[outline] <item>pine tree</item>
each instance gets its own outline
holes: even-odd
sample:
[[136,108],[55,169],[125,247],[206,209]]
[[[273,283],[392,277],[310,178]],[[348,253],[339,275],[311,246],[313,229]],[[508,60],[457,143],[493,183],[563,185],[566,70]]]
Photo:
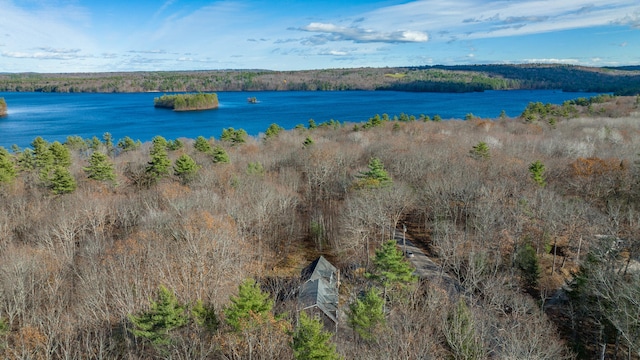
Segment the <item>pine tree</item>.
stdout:
[[162,345],[166,345],[170,343],[170,332],[187,324],[188,320],[188,315],[186,314],[184,306],[180,304],[176,298],[174,293],[163,286],[161,286],[158,293],[157,300],[151,302],[149,310],[138,315],[129,315],[128,318],[135,327],[130,332],[135,336],[148,340],[155,346]]
[[214,163],[229,163],[230,161],[228,153],[220,146],[216,146],[211,150],[212,158],[214,159],[212,159]]
[[521,247],[516,256],[516,264],[521,271],[524,282],[526,286],[531,287],[536,287],[540,276],[540,269],[538,260],[535,249],[529,244],[524,245],[526,246]]
[[480,160],[489,159],[490,157],[490,150],[488,146],[485,142],[481,141],[478,144],[474,145],[470,151],[470,155],[475,159]]
[[228,141],[235,145],[236,144],[238,144],[246,142],[247,133],[244,129],[240,129],[236,130],[235,129],[231,127],[232,128],[223,129],[221,136],[221,140],[226,141]]
[[195,323],[199,326],[210,332],[215,331],[219,325],[219,321],[212,306],[207,306],[201,301],[203,300],[199,300],[192,306],[191,313],[192,317]]
[[384,168],[384,166],[381,160],[374,157],[369,162],[368,166],[369,170],[364,172],[360,172],[357,176],[359,179],[358,183],[358,187],[365,188],[377,188],[389,186],[392,184],[392,179]]
[[106,132],[103,135],[103,140],[105,148],[106,148],[107,154],[111,155],[112,154],[114,149],[113,138],[111,134],[112,133]]
[[41,137],[36,137],[31,144],[33,151],[34,161],[35,167],[39,170],[49,169],[53,164],[54,160],[53,155],[50,150],[49,144]]
[[274,123],[270,124],[270,125],[265,132],[265,139],[269,139],[277,136],[280,132],[284,130],[282,127]]
[[50,146],[49,150],[53,158],[53,165],[56,166],[69,167],[71,164],[71,154],[69,149],[64,145],[57,141],[54,141]]
[[162,136],[157,136],[152,140],[153,144],[150,153],[151,159],[147,166],[146,171],[147,174],[151,183],[158,181],[161,178],[169,174],[171,167],[171,161],[168,156],[167,149],[167,142]]
[[54,166],[50,180],[50,188],[54,194],[64,194],[73,192],[77,186],[75,179],[67,168],[60,166]]
[[239,292],[237,296],[232,296],[230,305],[223,310],[226,318],[226,322],[237,331],[247,328],[251,328],[260,323],[260,321],[265,321],[269,315],[273,306],[273,302],[270,298],[269,294],[262,292],[258,284],[252,279],[245,279],[239,286]]
[[387,289],[393,286],[403,286],[417,280],[416,276],[413,273],[413,267],[405,260],[402,252],[398,247],[394,240],[390,240],[382,244],[382,245],[376,252],[373,262],[375,266],[373,273],[366,274],[369,277],[379,282],[384,288],[385,292],[384,296],[385,298]]
[[349,325],[362,339],[371,340],[374,338],[374,332],[377,327],[385,322],[383,306],[384,306],[384,300],[380,295],[377,289],[372,287],[362,298],[359,298],[349,306],[348,321]]
[[98,151],[94,151],[91,156],[89,160],[89,166],[83,169],[87,174],[88,178],[100,181],[115,181],[114,167],[105,154]]
[[539,186],[543,187],[546,185],[546,181],[544,177],[545,167],[543,163],[539,160],[538,160],[529,165],[529,170],[532,180],[538,184]]
[[476,333],[475,326],[472,315],[465,302],[464,298],[461,297],[456,305],[456,307],[450,311],[447,318],[444,331],[446,340],[454,355],[454,359],[482,359],[486,358],[484,349],[480,338]]
[[291,345],[293,350],[295,359],[300,360],[337,360],[342,358],[336,351],[335,345],[330,342],[332,334],[323,330],[321,322],[317,319],[308,317],[305,312],[300,312],[299,324],[293,335],[293,341]]
[[193,158],[186,154],[183,154],[176,160],[173,167],[174,173],[180,179],[183,184],[187,184],[195,178],[200,167]]
[[0,146],[0,183],[8,183],[13,181],[16,177],[17,173],[14,161],[11,155],[5,148]]
[[194,146],[195,149],[199,151],[204,153],[208,153],[212,151],[212,148],[208,141],[202,136],[198,136],[195,141]]
[[127,151],[135,150],[135,149],[139,148],[141,144],[139,140],[136,142],[128,136],[126,136],[118,141],[117,147],[126,152]]
[[307,136],[305,140],[303,142],[303,147],[307,148],[308,147],[313,145],[314,143],[313,139],[311,137]]

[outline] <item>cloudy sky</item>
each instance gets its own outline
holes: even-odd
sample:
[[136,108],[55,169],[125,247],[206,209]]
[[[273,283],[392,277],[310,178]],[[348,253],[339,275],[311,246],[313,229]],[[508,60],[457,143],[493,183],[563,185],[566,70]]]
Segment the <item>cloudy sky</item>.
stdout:
[[297,70],[306,69],[460,64],[549,62],[601,66],[640,64],[640,2],[636,0],[474,0],[366,1],[325,0],[321,1],[185,0],[67,0],[0,0],[0,72],[80,72],[158,70],[244,69]]

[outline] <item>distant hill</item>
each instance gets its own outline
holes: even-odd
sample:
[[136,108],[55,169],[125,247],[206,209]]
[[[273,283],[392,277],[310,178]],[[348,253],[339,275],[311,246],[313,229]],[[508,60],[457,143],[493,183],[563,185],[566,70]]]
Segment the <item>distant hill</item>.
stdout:
[[640,66],[610,67],[591,67],[567,65],[532,64],[516,65],[471,65],[380,68],[331,69],[296,71],[240,70],[93,73],[40,74],[36,73],[0,74],[0,91],[61,92],[201,92],[228,91],[332,91],[355,90],[384,90],[430,92],[466,92],[492,90],[538,89],[559,89],[565,91],[584,91],[632,95],[640,93]]

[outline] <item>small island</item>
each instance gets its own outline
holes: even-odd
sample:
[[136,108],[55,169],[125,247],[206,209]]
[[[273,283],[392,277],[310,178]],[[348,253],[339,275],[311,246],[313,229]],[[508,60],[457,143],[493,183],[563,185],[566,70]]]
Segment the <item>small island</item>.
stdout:
[[0,97],[0,117],[8,116],[7,115],[7,107],[6,102],[4,98]]
[[199,93],[195,94],[186,94],[164,95],[163,96],[154,98],[154,107],[173,109],[175,111],[192,111],[213,109],[218,108],[219,103],[218,101],[217,94],[213,93]]

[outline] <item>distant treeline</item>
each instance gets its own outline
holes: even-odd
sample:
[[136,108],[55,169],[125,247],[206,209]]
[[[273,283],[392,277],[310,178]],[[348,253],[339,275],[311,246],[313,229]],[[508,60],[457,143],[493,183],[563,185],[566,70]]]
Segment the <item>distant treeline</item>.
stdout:
[[218,101],[217,94],[211,93],[199,93],[195,94],[185,94],[163,95],[164,96],[154,98],[154,106],[156,107],[172,109],[176,111],[187,111],[198,110],[213,109],[218,107]]
[[467,92],[491,90],[538,89],[558,89],[566,91],[583,91],[632,95],[640,93],[640,70],[636,67],[602,68],[566,65],[527,64],[523,65],[475,65],[386,68],[331,69],[296,71],[239,70],[97,73],[40,74],[36,73],[0,74],[0,91],[40,92],[189,92],[240,91],[332,91],[355,90],[384,90],[430,92]]

